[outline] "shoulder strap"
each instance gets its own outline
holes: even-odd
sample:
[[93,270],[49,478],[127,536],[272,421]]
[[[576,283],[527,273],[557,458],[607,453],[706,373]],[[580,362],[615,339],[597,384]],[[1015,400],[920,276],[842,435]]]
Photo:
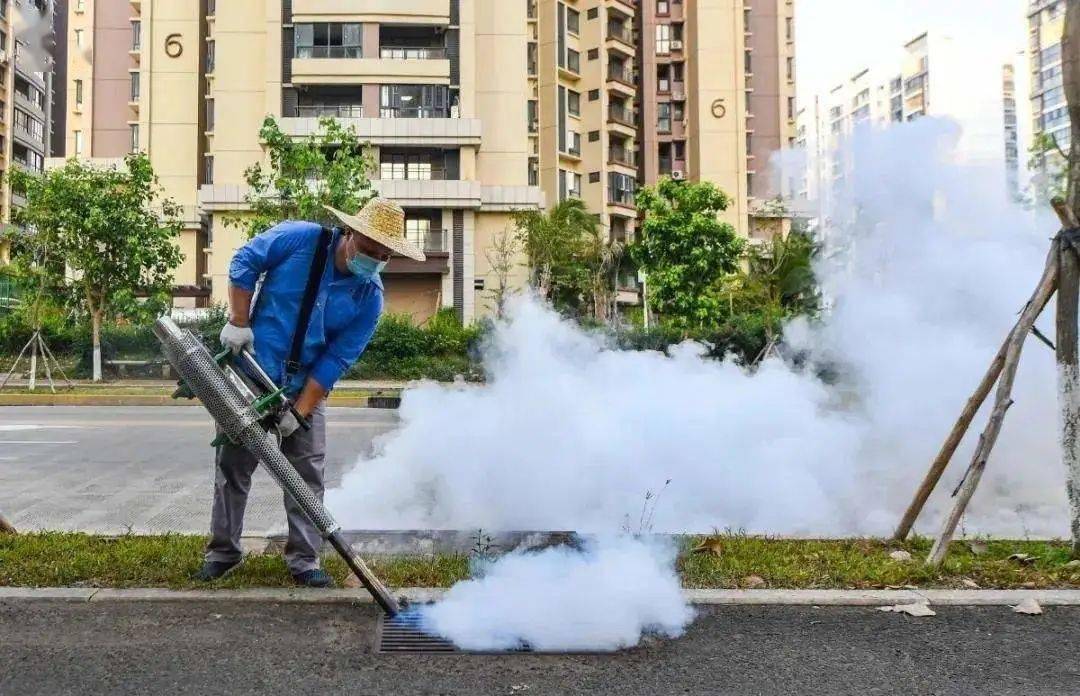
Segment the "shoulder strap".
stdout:
[[322,226],[310,269],[308,278],[294,333],[289,355],[285,368],[285,382],[288,383],[294,375],[298,373],[301,367],[300,361],[310,319],[318,293],[321,280],[328,259],[329,247],[332,236],[330,229]]

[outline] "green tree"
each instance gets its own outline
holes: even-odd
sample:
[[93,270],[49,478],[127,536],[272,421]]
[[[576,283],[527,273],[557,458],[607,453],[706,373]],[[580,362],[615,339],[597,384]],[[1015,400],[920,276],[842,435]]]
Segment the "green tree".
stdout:
[[1055,137],[1048,133],[1039,133],[1034,136],[1029,155],[1028,168],[1035,172],[1032,195],[1037,205],[1043,205],[1052,198],[1064,196],[1068,188],[1069,156],[1060,146]]
[[374,168],[373,159],[351,126],[345,127],[333,118],[320,118],[318,131],[299,141],[283,133],[275,119],[268,116],[264,121],[259,134],[269,157],[269,164],[257,163],[246,169],[245,179],[249,189],[245,199],[251,212],[228,218],[227,224],[244,228],[250,238],[287,219],[298,219],[330,224],[331,218],[323,206],[328,205],[348,213],[354,213],[373,195],[368,177]]
[[61,168],[49,170],[40,175],[16,168],[9,173],[12,189],[25,195],[26,205],[13,211],[14,222],[27,231],[17,235],[15,263],[22,266],[26,275],[40,278],[40,287],[54,299],[60,299],[91,320],[94,381],[101,380],[101,328],[104,318],[144,318],[157,314],[170,304],[173,271],[183,259],[176,242],[181,228],[180,209],[171,199],[166,199],[145,153],[127,155],[124,167],[100,168],[72,158]]
[[523,248],[528,258],[530,273],[530,284],[542,298],[551,302],[560,311],[578,312],[590,285],[589,271],[584,262],[586,240],[597,234],[598,220],[579,199],[567,199],[545,213],[537,210],[520,211],[516,216],[516,223]]
[[820,307],[820,297],[813,268],[813,260],[819,249],[811,236],[800,232],[792,231],[787,236],[776,235],[765,244],[751,245],[748,250],[748,269],[743,278],[744,284],[756,290],[767,305],[778,308],[785,314],[814,314]]
[[720,221],[717,216],[728,207],[730,198],[712,183],[676,181],[664,176],[655,187],[646,187],[637,192],[637,208],[645,215],[636,241],[631,248],[631,258],[646,273],[647,297],[650,306],[666,321],[682,329],[702,328],[715,325],[721,316],[724,299],[723,279],[737,269],[744,244],[730,224]]

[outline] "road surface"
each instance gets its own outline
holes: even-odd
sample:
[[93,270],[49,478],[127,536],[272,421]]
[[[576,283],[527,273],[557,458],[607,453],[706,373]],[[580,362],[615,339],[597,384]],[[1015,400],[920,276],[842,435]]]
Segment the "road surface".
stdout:
[[26,695],[187,693],[208,694],[461,694],[476,695],[617,694],[621,696],[671,694],[839,695],[856,694],[1027,696],[1080,693],[1080,662],[1076,660],[1080,608],[1051,607],[1040,617],[1014,615],[1008,607],[938,608],[938,617],[918,619],[864,608],[758,607],[705,607],[685,637],[615,654],[558,656],[384,655],[373,652],[376,612],[372,606],[199,603],[74,603],[25,601],[0,604],[0,693]]
[[[0,511],[20,530],[59,530],[114,534],[129,530],[145,534],[169,532],[205,533],[208,528],[213,476],[212,423],[208,414],[198,406],[154,407],[42,407],[0,407]],[[361,454],[370,453],[373,437],[392,430],[398,421],[395,411],[371,409],[329,408],[327,484],[333,487]],[[260,535],[285,529],[281,490],[274,481],[260,469],[256,476],[246,515],[245,534]]]

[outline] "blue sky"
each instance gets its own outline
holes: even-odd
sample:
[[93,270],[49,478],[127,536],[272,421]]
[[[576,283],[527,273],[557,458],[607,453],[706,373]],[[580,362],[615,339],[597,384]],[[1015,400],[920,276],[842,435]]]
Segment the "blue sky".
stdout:
[[1022,50],[1025,45],[1027,0],[797,0],[797,33],[798,91],[804,97],[825,91],[858,69],[889,57],[889,49],[898,49],[910,39],[929,29],[943,29],[980,37],[987,50],[987,58],[997,61],[1003,53]]

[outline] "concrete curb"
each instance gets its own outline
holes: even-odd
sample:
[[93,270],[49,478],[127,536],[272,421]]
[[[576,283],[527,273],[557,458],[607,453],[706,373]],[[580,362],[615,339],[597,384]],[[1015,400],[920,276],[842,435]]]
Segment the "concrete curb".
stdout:
[[[684,591],[688,601],[698,605],[811,606],[878,606],[924,602],[937,606],[1013,606],[1027,599],[1033,599],[1043,606],[1080,606],[1080,590],[760,590],[691,589]],[[369,604],[373,599],[362,589],[309,590],[284,588],[260,588],[236,590],[171,590],[159,588],[105,589],[89,588],[40,588],[0,587],[0,601],[145,602],[210,601],[335,604]],[[394,591],[395,595],[416,603],[435,601],[446,592],[440,588],[402,588]]]
[[[49,394],[0,394],[0,406],[149,406],[200,406],[197,400],[175,400],[168,396],[146,395],[133,395]],[[369,407],[370,397],[330,397],[328,404],[332,407]],[[390,408],[385,405],[380,408]]]

